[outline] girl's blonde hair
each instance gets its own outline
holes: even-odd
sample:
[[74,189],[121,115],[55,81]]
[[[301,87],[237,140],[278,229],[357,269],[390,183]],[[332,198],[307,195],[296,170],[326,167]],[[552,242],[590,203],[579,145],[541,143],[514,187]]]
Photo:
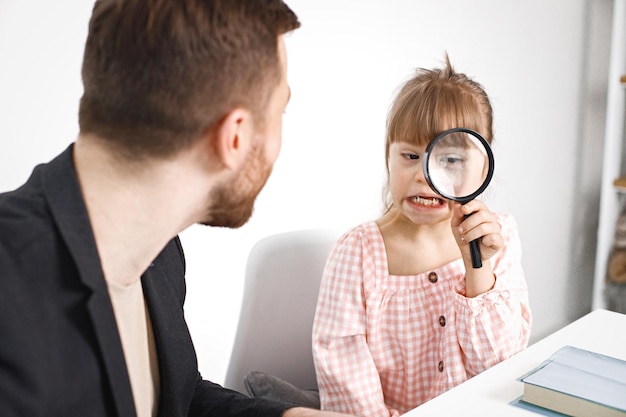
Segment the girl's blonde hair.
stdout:
[[483,86],[464,74],[455,72],[446,53],[443,68],[427,69],[419,68],[413,77],[404,83],[393,102],[387,118],[387,130],[385,148],[385,159],[387,179],[383,194],[386,213],[391,207],[391,201],[389,193],[389,167],[388,163],[390,144],[398,142],[405,142],[415,145],[426,145],[440,133],[451,128],[464,127],[477,131],[491,144],[493,137],[492,123],[493,115],[492,107]]

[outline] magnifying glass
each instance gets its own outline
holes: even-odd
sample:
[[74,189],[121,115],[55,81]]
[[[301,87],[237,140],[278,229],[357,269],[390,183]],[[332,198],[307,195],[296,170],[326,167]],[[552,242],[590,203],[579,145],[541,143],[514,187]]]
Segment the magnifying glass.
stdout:
[[[488,142],[477,132],[470,129],[460,127],[444,131],[428,144],[423,159],[423,171],[427,182],[432,189],[443,198],[464,204],[474,199],[485,190],[492,178],[494,169],[494,157]],[[469,245],[474,269],[482,267],[481,255],[477,240],[472,240]]]

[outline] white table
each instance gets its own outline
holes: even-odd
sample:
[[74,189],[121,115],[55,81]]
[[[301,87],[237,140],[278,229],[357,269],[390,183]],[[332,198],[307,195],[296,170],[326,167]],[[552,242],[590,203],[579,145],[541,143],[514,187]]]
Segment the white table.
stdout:
[[563,346],[570,345],[626,360],[626,315],[600,309],[590,313],[543,339],[533,344],[523,351],[439,396],[406,413],[402,417],[437,416],[478,416],[482,417],[497,416],[538,416],[538,414],[509,404],[522,395],[523,385],[518,378],[538,365]]

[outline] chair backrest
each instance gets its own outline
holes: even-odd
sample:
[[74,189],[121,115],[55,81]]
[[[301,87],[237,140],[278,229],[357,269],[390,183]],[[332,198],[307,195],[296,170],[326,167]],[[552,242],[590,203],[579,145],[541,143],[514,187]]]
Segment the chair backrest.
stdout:
[[320,282],[326,260],[339,234],[331,230],[314,229],[282,233],[264,238],[252,247],[247,261],[242,306],[233,348],[225,380],[224,387],[246,393],[243,382],[246,374],[251,371],[262,371],[282,379],[302,389],[313,389],[317,387],[311,347],[311,333]]

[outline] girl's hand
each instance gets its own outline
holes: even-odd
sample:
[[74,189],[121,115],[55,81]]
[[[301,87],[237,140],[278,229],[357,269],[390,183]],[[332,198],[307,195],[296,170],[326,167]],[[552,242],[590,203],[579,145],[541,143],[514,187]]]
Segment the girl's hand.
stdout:
[[[478,240],[482,261],[488,260],[504,247],[504,240],[501,233],[501,227],[497,220],[497,216],[487,208],[481,200],[473,200],[463,205],[454,202],[453,213],[451,224],[453,233],[460,248],[465,261],[471,262],[471,257],[469,247],[469,242],[476,239]],[[465,215],[471,215],[466,218]]]

